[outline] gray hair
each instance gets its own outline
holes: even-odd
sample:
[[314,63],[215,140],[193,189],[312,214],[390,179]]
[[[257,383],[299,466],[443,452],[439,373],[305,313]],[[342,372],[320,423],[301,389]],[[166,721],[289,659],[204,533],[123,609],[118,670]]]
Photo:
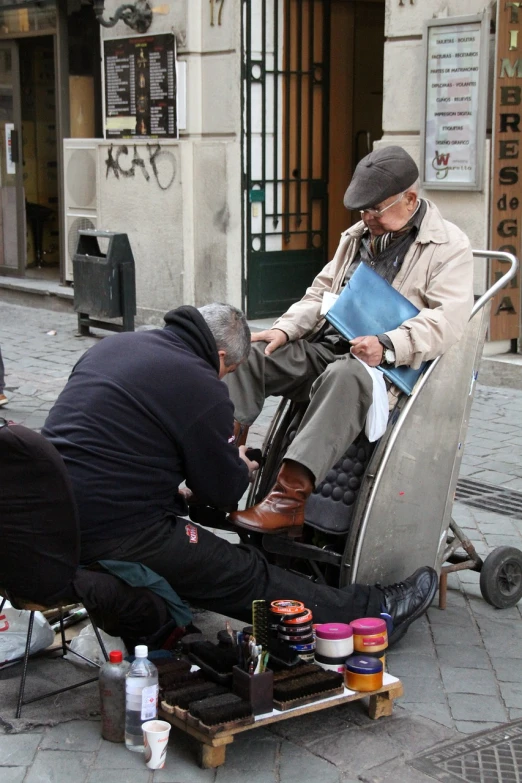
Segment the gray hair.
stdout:
[[199,311],[213,335],[218,349],[226,352],[225,363],[227,367],[233,364],[238,364],[245,360],[249,355],[251,343],[251,333],[244,313],[232,305],[220,303],[212,303],[198,308]]

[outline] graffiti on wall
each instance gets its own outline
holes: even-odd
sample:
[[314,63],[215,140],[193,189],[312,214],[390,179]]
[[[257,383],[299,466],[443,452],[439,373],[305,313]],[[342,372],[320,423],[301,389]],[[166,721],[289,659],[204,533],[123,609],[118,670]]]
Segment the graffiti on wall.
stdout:
[[146,182],[155,182],[161,190],[166,191],[171,187],[175,179],[177,167],[175,155],[169,150],[162,148],[160,144],[150,144],[146,143],[147,154],[142,156],[143,148],[136,145],[129,146],[125,144],[117,145],[110,145],[105,162],[106,166],[106,179],[111,173],[118,179],[125,179],[143,177]]

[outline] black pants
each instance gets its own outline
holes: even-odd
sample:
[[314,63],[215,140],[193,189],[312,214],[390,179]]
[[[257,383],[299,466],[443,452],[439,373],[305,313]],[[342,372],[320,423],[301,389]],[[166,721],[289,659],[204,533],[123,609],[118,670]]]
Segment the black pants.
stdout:
[[146,588],[129,586],[117,577],[102,571],[79,568],[73,581],[71,600],[75,601],[80,600],[88,610],[97,626],[110,635],[123,638],[128,650],[132,650],[136,644],[143,643],[163,629],[168,633],[171,622],[170,612],[162,598]]
[[234,545],[205,529],[175,516],[126,537],[82,544],[81,560],[85,565],[105,558],[143,563],[168,581],[178,594],[195,606],[232,617],[244,622],[251,622],[251,605],[253,600],[263,598],[269,601],[288,598],[300,600],[312,611],[316,622],[347,622],[360,617],[377,615],[381,611],[382,593],[378,588],[355,585],[340,589],[313,583],[306,579],[269,564],[261,552],[248,545]]

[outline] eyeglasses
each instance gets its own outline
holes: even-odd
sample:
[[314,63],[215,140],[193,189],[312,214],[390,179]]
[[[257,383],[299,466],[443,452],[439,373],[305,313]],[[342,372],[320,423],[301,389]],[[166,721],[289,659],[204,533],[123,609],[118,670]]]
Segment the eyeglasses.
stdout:
[[370,208],[359,210],[361,215],[367,213],[373,216],[378,217],[382,216],[382,214],[402,200],[406,192],[402,192],[394,201],[382,209]]

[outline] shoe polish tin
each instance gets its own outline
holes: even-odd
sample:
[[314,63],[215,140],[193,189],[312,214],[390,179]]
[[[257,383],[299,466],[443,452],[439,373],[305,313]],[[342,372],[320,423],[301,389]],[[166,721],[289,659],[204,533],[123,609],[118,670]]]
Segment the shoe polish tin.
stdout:
[[354,652],[372,655],[382,658],[384,665],[384,654],[388,646],[388,641],[387,626],[385,620],[378,618],[368,617],[355,620],[350,623],[353,631],[353,636]]
[[315,639],[309,643],[305,644],[291,644],[290,647],[294,650],[301,660],[307,663],[314,663],[315,645]]
[[313,636],[313,630],[312,625],[309,623],[304,625],[298,626],[285,625],[281,624],[278,627],[278,632],[281,638],[287,639],[289,637],[296,637],[298,638],[306,636]]
[[367,656],[358,654],[352,656],[345,661],[345,686],[350,690],[362,692],[369,692],[379,690],[383,684],[383,665],[381,660],[372,656]]
[[345,668],[346,658],[344,657],[335,658],[326,656],[319,654],[316,650],[314,661],[323,669],[337,672],[342,674],[345,672]]
[[354,650],[353,639],[353,630],[350,625],[341,623],[329,623],[315,626],[316,642],[316,652],[321,656],[335,659],[346,658],[352,654]]
[[270,605],[269,620],[269,629],[272,637],[276,638],[278,633],[278,627],[282,622],[285,623],[291,618],[295,619],[301,617],[306,617],[308,610],[306,610],[303,603],[292,599],[282,599],[280,600],[272,601]]

